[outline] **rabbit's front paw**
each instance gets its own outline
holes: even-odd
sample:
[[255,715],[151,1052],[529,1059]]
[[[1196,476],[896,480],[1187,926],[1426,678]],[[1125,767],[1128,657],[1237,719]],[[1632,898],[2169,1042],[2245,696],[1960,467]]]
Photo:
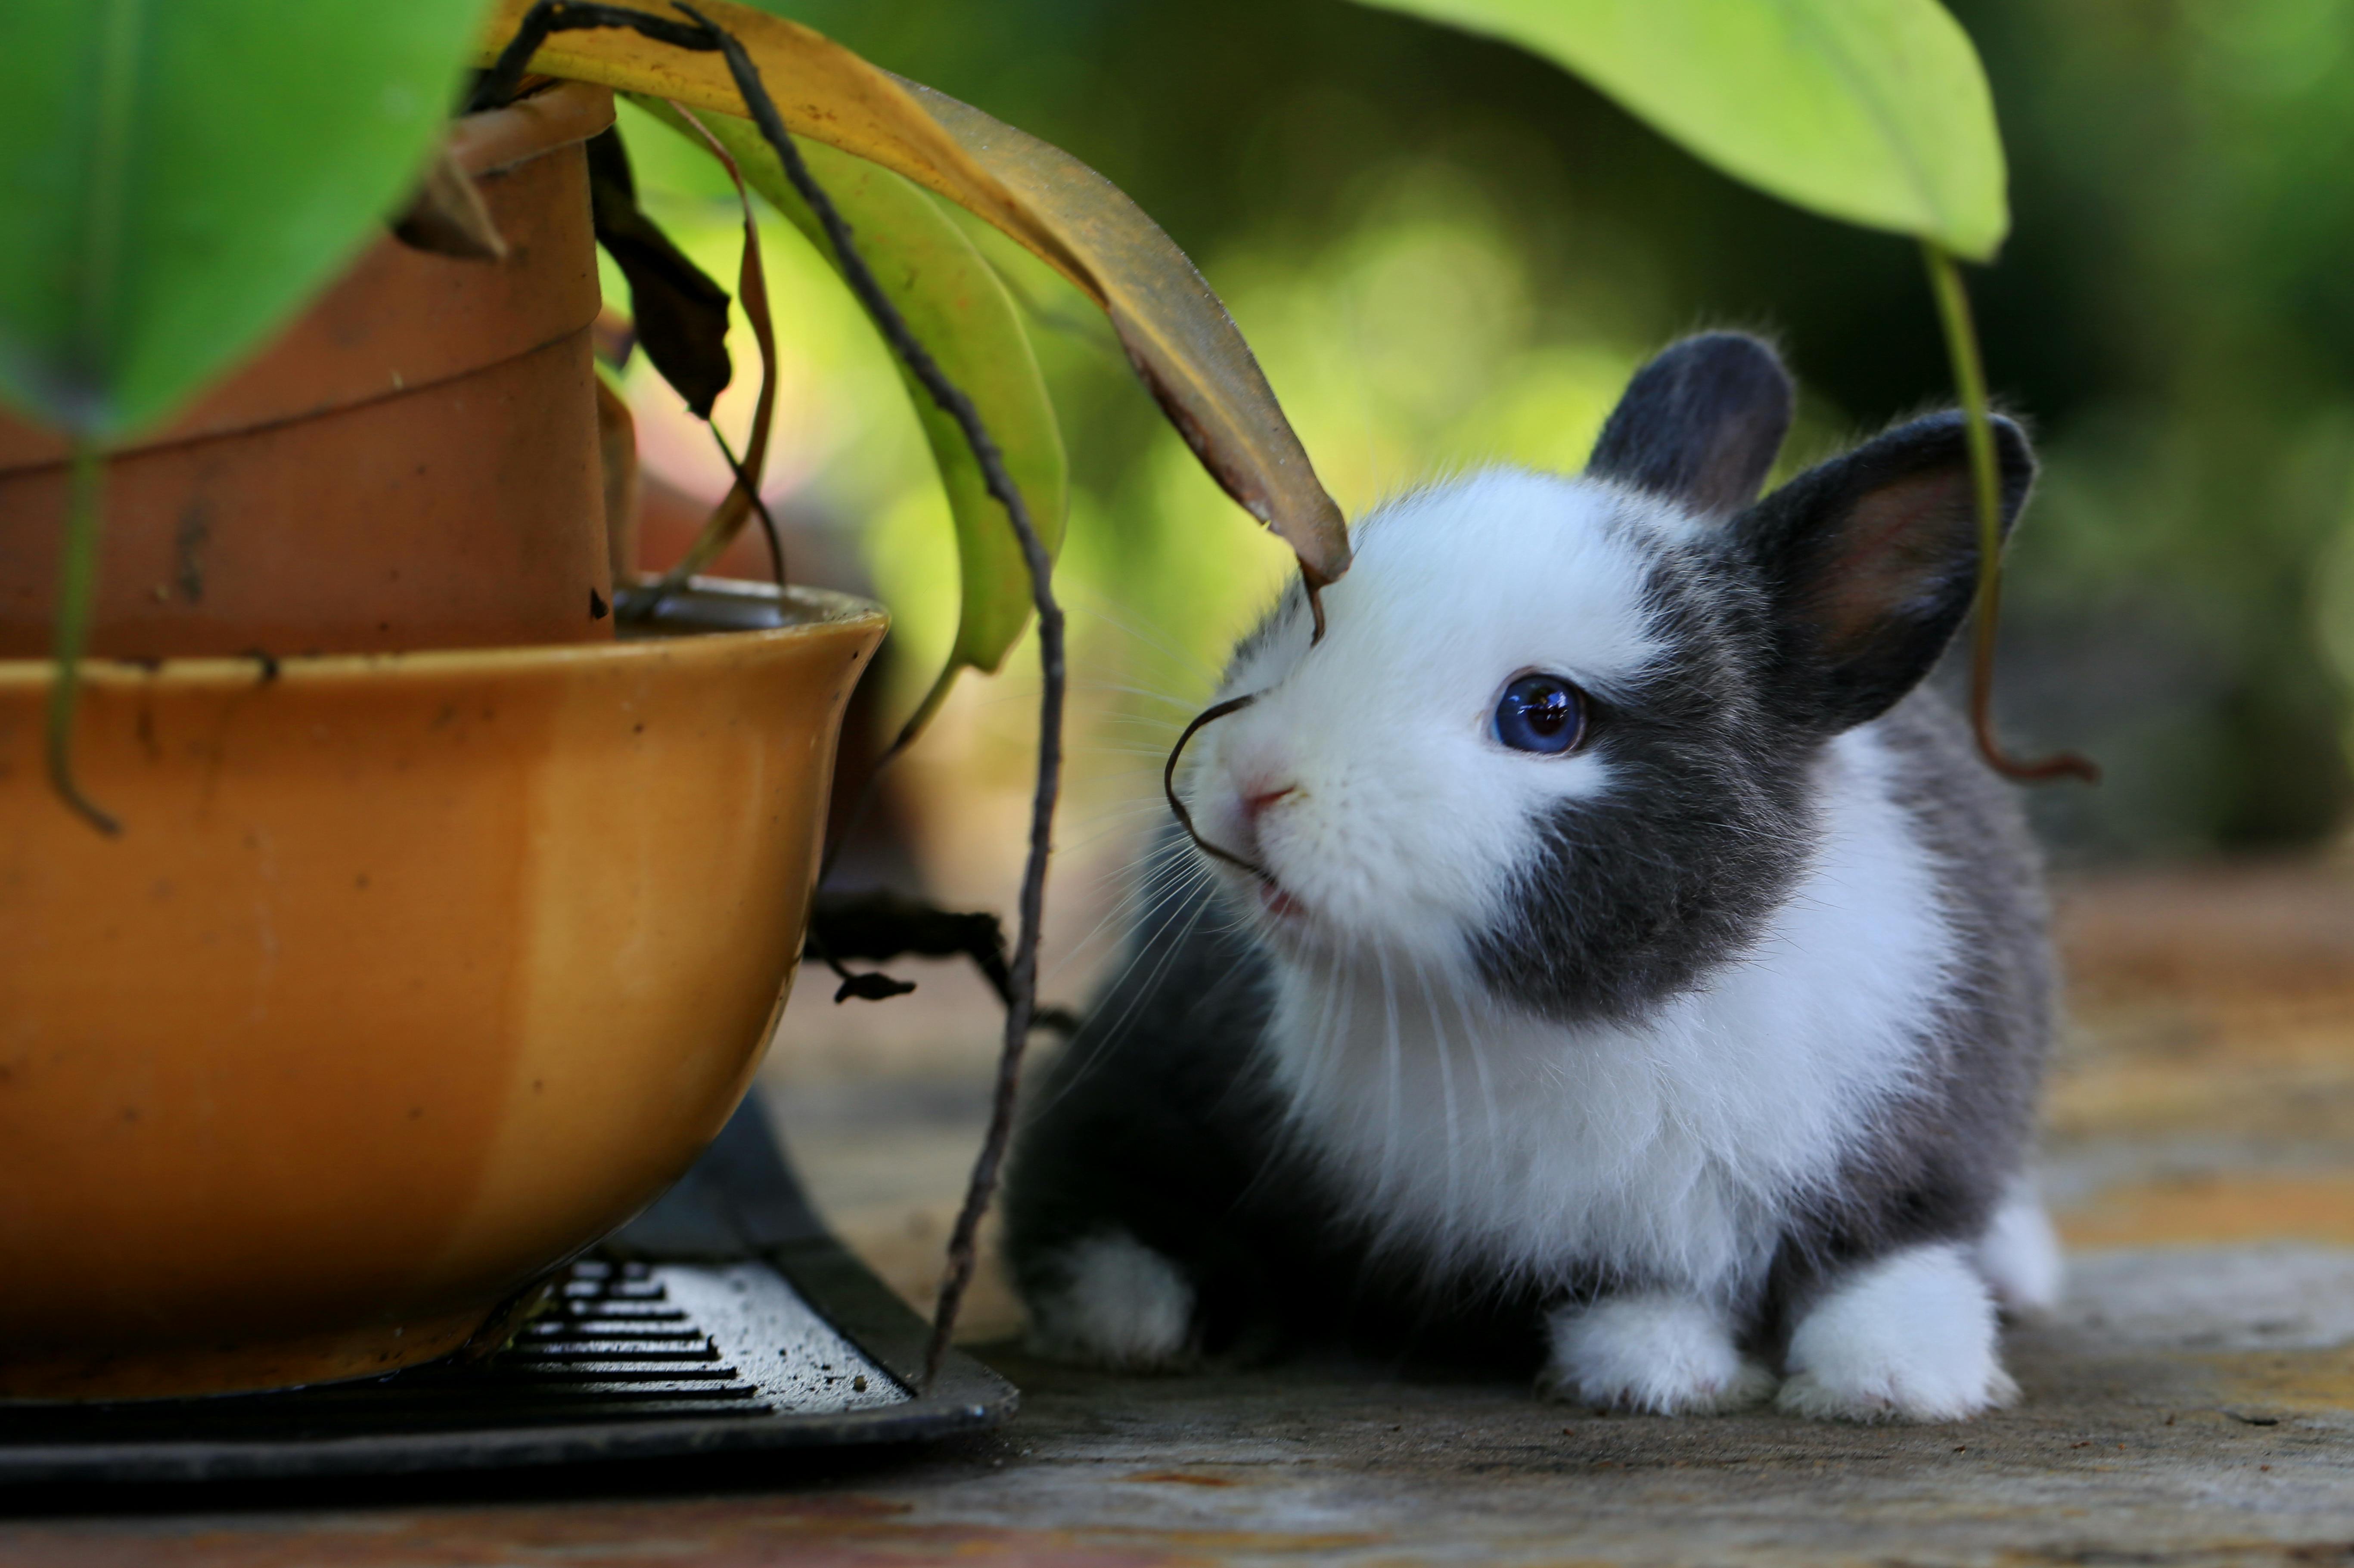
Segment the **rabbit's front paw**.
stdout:
[[1616,1297],[1559,1309],[1547,1321],[1550,1353],[1538,1387],[1549,1397],[1605,1409],[1666,1414],[1719,1414],[1755,1404],[1772,1395],[1775,1381],[1768,1369],[1741,1355],[1723,1316],[1712,1307],[1689,1298],[1656,1294]]
[[1129,1371],[1168,1371],[1187,1360],[1195,1296],[1193,1287],[1174,1263],[1122,1231],[1090,1237],[1064,1250],[1050,1271],[1057,1283],[1031,1294],[1028,1345],[1033,1352],[1050,1359]]
[[1983,1279],[1959,1245],[1918,1246],[1867,1265],[1839,1283],[1801,1319],[1789,1343],[1787,1377],[1776,1400],[1780,1410],[1797,1416],[1864,1421],[1946,1422],[1965,1419],[2015,1400],[2019,1388],[1999,1363],[1995,1307]]

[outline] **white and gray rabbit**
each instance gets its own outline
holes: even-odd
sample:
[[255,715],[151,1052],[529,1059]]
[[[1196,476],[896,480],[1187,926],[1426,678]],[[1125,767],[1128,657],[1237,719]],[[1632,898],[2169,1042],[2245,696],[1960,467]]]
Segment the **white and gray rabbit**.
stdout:
[[[1967,614],[1979,553],[1964,423],[1951,413],[1906,423],[1756,499],[1789,424],[1792,387],[1775,353],[1753,337],[1711,333],[1672,345],[1636,376],[1579,478],[1494,469],[1411,493],[1363,519],[1320,643],[1296,588],[1236,651],[1220,695],[1256,700],[1200,731],[1181,790],[1199,834],[1247,870],[1169,834],[1141,873],[1176,890],[1133,934],[1129,963],[1032,1099],[1009,1188],[1009,1255],[1043,1351],[1136,1369],[1323,1338],[1540,1363],[1545,1391],[1600,1406],[1664,1413],[1715,1412],[1772,1399],[1791,1414],[1864,1419],[1956,1420],[2015,1396],[1999,1353],[1998,1308],[2047,1305],[2060,1258],[2022,1167],[2052,1019],[2053,981],[2037,863],[2016,808],[1946,705],[1917,688]],[[2026,498],[2034,465],[2021,430],[1996,422],[2007,528]]]

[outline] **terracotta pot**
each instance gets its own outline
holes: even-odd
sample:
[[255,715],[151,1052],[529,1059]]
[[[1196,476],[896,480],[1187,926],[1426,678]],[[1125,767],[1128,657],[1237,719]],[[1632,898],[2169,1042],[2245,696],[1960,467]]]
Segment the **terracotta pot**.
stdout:
[[[612,122],[610,92],[570,82],[453,127],[451,144],[511,248],[504,262],[452,260],[383,238],[271,347],[171,426],[111,459],[93,652],[134,657],[495,646],[610,640],[610,620],[591,615],[590,594],[610,600],[588,329],[600,302],[582,142]],[[0,658],[46,652],[66,495],[65,449],[53,436],[0,417]]]
[[268,1387],[377,1373],[439,1355],[465,1340],[501,1298],[621,1223],[675,1179],[722,1125],[748,1086],[798,956],[840,714],[886,621],[879,608],[843,596],[738,586],[725,598],[770,619],[782,602],[800,621],[779,630],[523,650],[303,659],[89,665],[75,747],[83,785],[125,824],[118,839],[90,832],[52,798],[40,764],[44,664],[0,662],[0,1396],[96,1399]]

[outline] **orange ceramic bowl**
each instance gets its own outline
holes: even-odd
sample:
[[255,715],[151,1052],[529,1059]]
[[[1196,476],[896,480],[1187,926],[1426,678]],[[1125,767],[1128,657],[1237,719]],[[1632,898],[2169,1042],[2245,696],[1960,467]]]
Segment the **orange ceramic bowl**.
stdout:
[[886,623],[871,603],[796,589],[782,629],[530,649],[285,660],[89,665],[76,741],[81,783],[123,826],[108,839],[66,811],[45,782],[41,741],[47,665],[0,662],[0,1398],[103,1398],[270,1387],[376,1373],[440,1355],[465,1341],[500,1300],[631,1216],[691,1164],[745,1093],[799,955],[842,708]]

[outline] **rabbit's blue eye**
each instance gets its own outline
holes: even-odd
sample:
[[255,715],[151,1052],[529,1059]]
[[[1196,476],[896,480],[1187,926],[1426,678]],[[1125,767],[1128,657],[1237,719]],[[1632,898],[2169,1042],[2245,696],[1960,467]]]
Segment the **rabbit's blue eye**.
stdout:
[[1542,673],[1519,677],[1507,687],[1494,713],[1496,738],[1511,749],[1553,755],[1565,752],[1577,746],[1585,728],[1585,704],[1577,689],[1561,678]]

